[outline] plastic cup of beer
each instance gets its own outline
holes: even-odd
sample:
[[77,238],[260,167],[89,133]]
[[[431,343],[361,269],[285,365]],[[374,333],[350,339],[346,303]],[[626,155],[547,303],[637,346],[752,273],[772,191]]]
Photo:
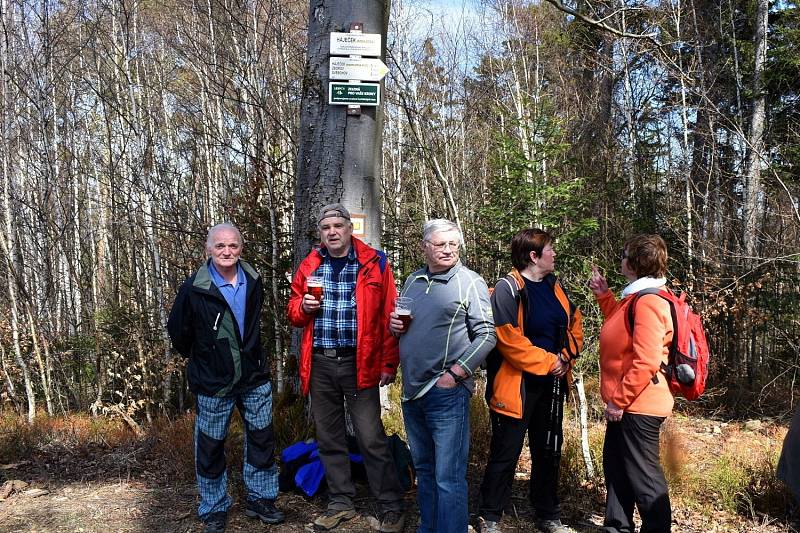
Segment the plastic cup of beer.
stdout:
[[323,278],[320,276],[308,276],[307,279],[307,294],[311,294],[317,301],[321,301],[323,296],[324,291],[323,284]]
[[395,312],[403,324],[403,331],[407,331],[412,319],[412,311],[413,299],[409,297],[397,297],[395,301]]

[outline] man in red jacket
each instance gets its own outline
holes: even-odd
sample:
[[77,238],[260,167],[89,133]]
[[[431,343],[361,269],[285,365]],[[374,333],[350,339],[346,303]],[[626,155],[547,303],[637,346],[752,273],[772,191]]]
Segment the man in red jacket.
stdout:
[[[356,516],[353,504],[355,490],[351,477],[345,426],[345,400],[353,423],[360,453],[363,457],[369,485],[379,504],[382,533],[403,531],[403,496],[380,416],[379,386],[387,385],[394,381],[399,359],[397,339],[388,332],[389,313],[393,311],[396,292],[393,275],[384,253],[369,246],[352,236],[353,228],[349,211],[339,203],[324,206],[317,219],[322,246],[314,250],[301,262],[292,283],[287,315],[294,326],[304,328],[300,352],[300,375],[303,394],[311,393],[311,404],[321,460],[324,466],[329,495],[327,510],[314,521],[315,529],[324,531],[336,528],[340,523]],[[307,291],[309,276],[320,276],[324,292],[321,300]]]

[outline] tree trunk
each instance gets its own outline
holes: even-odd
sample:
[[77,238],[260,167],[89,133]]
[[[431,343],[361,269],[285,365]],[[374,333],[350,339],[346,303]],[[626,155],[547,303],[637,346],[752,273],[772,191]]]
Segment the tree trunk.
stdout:
[[7,265],[6,274],[9,302],[11,310],[11,320],[12,342],[16,361],[22,373],[26,392],[28,411],[28,422],[32,423],[35,416],[35,394],[28,367],[23,357],[20,340],[20,330],[16,284],[17,276],[13,268],[11,251],[14,247],[14,231],[11,222],[11,213],[9,197],[9,175],[5,162],[7,158],[3,157],[4,164],[3,169],[5,227],[0,239]]
[[573,384],[577,393],[577,398],[580,423],[580,430],[581,448],[588,480],[594,478],[595,474],[589,443],[588,428],[588,406],[586,398],[582,375],[576,374]]
[[45,397],[45,403],[48,415],[54,415],[54,410],[52,400],[52,389],[51,384],[48,378],[48,373],[47,369],[40,345],[40,335],[38,330],[37,323],[34,318],[30,302],[24,304],[25,310],[25,314],[28,321],[28,325],[31,338],[31,349],[39,370],[41,386]]
[[[28,368],[23,358],[20,342],[19,319],[16,293],[16,277],[14,270],[12,251],[15,247],[14,228],[12,224],[11,185],[11,164],[9,156],[11,152],[9,144],[11,114],[14,109],[12,97],[9,93],[9,87],[7,83],[9,68],[7,39],[4,35],[0,40],[0,110],[0,178],[2,182],[4,224],[0,234],[0,244],[6,265],[3,271],[7,283],[9,304],[11,311],[11,321],[12,345],[15,360],[22,373],[26,393],[29,423],[33,421],[35,414],[35,395]],[[15,32],[13,20],[10,16],[6,0],[0,0],[0,16],[6,32]],[[9,390],[13,393],[13,385]]]
[[[383,112],[382,106],[362,107],[360,115],[347,115],[347,106],[327,104],[330,32],[348,32],[353,23],[361,22],[364,33],[378,33],[382,35],[381,55],[384,59],[390,7],[389,0],[343,0],[339,2],[325,2],[321,0],[310,0],[307,60],[301,106],[298,162],[295,192],[294,249],[294,270],[309,252],[317,236],[316,214],[323,205],[333,202],[343,202],[354,216],[363,215],[363,240],[373,246],[379,246],[382,232],[380,215],[381,167]],[[299,330],[295,330],[292,339],[291,353],[299,354]]]
[[744,216],[743,233],[744,253],[748,262],[757,256],[759,225],[762,219],[761,215],[763,196],[760,178],[760,174],[764,148],[763,137],[766,109],[766,96],[764,88],[764,78],[767,55],[767,31],[769,0],[758,0],[754,37],[755,59],[752,90],[753,94],[753,108],[748,139],[748,154],[746,168],[743,212]]
[[389,0],[346,0],[332,3],[319,0],[311,0],[308,40],[308,52],[301,107],[300,140],[295,198],[294,240],[295,244],[295,266],[307,255],[316,237],[316,214],[319,208],[327,203],[340,201],[348,207],[353,215],[364,215],[365,242],[379,247],[381,234],[379,210],[380,204],[380,175],[383,113],[382,107],[362,107],[360,116],[347,116],[345,106],[327,104],[328,80],[329,34],[334,31],[347,33],[352,23],[362,22],[364,33],[382,33],[382,52],[385,58],[385,38],[388,26]]

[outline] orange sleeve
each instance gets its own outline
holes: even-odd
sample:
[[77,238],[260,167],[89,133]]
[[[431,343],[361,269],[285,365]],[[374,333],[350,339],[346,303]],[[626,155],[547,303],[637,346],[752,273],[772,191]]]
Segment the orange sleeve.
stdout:
[[497,347],[504,359],[515,368],[520,371],[536,375],[547,375],[555,363],[556,355],[536,346],[516,328],[509,324],[496,327]]
[[603,315],[607,319],[615,311],[619,304],[611,290],[607,290],[606,292],[600,295],[594,295],[597,301]]
[[611,395],[611,401],[619,408],[626,409],[641,393],[659,371],[661,363],[666,360],[666,354],[671,341],[673,328],[669,304],[657,295],[643,295],[636,301],[636,305],[633,331],[632,354],[626,354],[630,359],[624,362],[623,377]]
[[570,362],[573,367],[577,357],[583,349],[584,339],[582,327],[582,314],[580,310],[576,308],[569,331],[570,334],[566,341],[569,345],[569,349],[565,348],[561,351]]

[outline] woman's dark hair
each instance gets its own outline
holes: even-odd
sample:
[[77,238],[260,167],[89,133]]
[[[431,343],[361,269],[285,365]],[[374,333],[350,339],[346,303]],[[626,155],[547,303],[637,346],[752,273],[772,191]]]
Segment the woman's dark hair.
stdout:
[[524,270],[531,261],[530,256],[531,251],[535,252],[538,258],[541,256],[543,248],[554,241],[552,237],[548,232],[535,228],[527,228],[520,231],[512,238],[511,245],[511,258],[513,266],[520,271]]
[[625,251],[628,263],[627,264],[628,268],[636,274],[638,278],[647,277],[651,277],[658,278],[666,276],[668,255],[665,242],[659,235],[651,234],[641,234],[629,238],[625,243]]

